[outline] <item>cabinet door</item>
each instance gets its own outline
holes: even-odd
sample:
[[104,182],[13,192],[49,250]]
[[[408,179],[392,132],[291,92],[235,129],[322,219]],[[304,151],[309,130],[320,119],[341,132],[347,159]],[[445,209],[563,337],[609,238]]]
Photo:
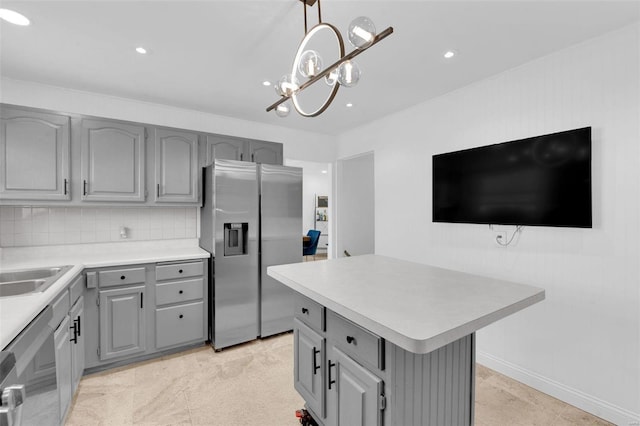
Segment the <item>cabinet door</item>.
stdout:
[[382,392],[382,380],[335,347],[332,347],[328,356],[328,380],[336,382],[328,384],[332,387],[328,392],[327,399],[328,408],[327,425],[353,426],[370,426],[381,425],[382,416],[380,403]]
[[2,106],[1,111],[0,144],[0,164],[3,171],[0,175],[0,194],[2,199],[44,200],[68,200],[70,196],[69,188],[70,148],[70,118],[63,115],[39,113]]
[[283,146],[279,143],[260,141],[250,141],[249,148],[250,158],[247,160],[258,163],[281,165],[283,164]]
[[85,362],[84,352],[85,348],[84,331],[84,298],[81,296],[72,308],[69,313],[71,323],[70,326],[71,339],[73,340],[71,346],[72,383],[72,394],[74,393],[83,374]]
[[56,365],[56,378],[58,385],[58,389],[60,421],[64,418],[72,396],[72,386],[71,379],[72,375],[71,364],[71,356],[70,325],[69,316],[66,316],[57,329],[54,334]]
[[221,159],[242,161],[247,160],[245,152],[246,150],[246,141],[235,139],[220,137],[221,136],[208,135],[207,140],[206,161],[203,167],[213,164],[215,159]]
[[108,290],[101,290],[99,294],[100,314],[100,359],[105,360],[138,353],[145,351],[145,331],[144,286],[137,286]]
[[294,322],[294,387],[304,399],[309,408],[316,414],[324,418],[325,414],[325,396],[324,375],[325,339],[295,317]]
[[81,161],[82,199],[94,201],[134,201],[141,202],[145,200],[144,179],[144,149],[145,131],[144,127],[97,120],[83,120],[82,127]]
[[157,129],[155,133],[155,170],[156,192],[156,202],[197,203],[199,198],[198,183],[198,136],[195,134]]

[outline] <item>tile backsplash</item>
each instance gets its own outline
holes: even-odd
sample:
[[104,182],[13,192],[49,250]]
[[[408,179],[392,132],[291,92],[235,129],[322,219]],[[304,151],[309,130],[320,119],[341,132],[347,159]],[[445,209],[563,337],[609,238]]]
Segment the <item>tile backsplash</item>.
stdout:
[[[62,207],[13,207],[1,206],[0,211],[0,247],[35,246],[68,244],[137,241],[169,239],[197,238],[198,228],[198,207],[166,208],[152,207],[142,208]],[[121,236],[124,227],[126,238]]]

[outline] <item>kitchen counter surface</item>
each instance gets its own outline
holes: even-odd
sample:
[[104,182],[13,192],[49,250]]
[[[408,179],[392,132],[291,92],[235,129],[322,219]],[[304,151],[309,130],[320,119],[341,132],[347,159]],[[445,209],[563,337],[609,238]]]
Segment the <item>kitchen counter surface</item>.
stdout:
[[28,324],[85,268],[104,267],[129,264],[138,264],[208,258],[210,254],[198,247],[198,240],[173,240],[138,242],[112,243],[10,248],[3,248],[0,257],[0,271],[5,271],[68,265],[74,266],[44,292],[0,298],[0,349],[6,347],[20,332]]
[[408,351],[420,354],[425,354],[472,333],[481,328],[545,299],[545,291],[540,288],[439,268],[378,255],[364,255],[329,260],[268,267],[268,274],[298,292]]

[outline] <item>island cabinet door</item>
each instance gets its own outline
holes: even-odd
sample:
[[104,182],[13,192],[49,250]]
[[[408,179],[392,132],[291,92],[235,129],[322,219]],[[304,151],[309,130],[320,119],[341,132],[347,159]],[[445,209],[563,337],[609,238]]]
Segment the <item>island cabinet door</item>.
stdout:
[[325,339],[317,333],[297,319],[294,319],[294,387],[300,394],[304,398],[307,405],[317,416],[325,417],[325,398],[324,373]]
[[327,377],[328,381],[327,408],[327,418],[324,426],[334,425],[339,426],[380,426],[382,422],[382,412],[384,408],[383,381],[334,346],[329,349],[327,356]]

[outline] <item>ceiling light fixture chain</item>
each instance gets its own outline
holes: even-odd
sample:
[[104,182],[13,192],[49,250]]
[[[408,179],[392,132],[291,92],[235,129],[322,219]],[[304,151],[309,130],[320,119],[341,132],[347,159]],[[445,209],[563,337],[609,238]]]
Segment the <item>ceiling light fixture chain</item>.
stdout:
[[[343,38],[335,26],[322,22],[320,0],[297,0],[303,2],[305,34],[297,50],[290,74],[285,74],[275,85],[275,90],[282,97],[266,109],[267,113],[273,109],[279,117],[286,117],[290,111],[287,101],[291,99],[295,109],[301,115],[307,117],[315,117],[325,111],[334,99],[340,86],[351,87],[356,85],[360,77],[360,70],[353,58],[393,33],[393,28],[389,27],[377,35],[373,22],[369,18],[361,16],[353,20],[349,26],[348,39],[356,49],[345,55]],[[336,40],[339,54],[339,59],[324,70],[322,68],[322,59],[316,51],[305,49],[313,37],[323,30],[332,33]],[[321,105],[314,111],[309,112],[304,110],[299,101],[298,96],[304,89],[324,78],[327,85],[331,88],[329,94]],[[307,24],[307,8],[312,6],[317,2],[319,23],[309,30]],[[307,80],[300,85],[298,76]]]

